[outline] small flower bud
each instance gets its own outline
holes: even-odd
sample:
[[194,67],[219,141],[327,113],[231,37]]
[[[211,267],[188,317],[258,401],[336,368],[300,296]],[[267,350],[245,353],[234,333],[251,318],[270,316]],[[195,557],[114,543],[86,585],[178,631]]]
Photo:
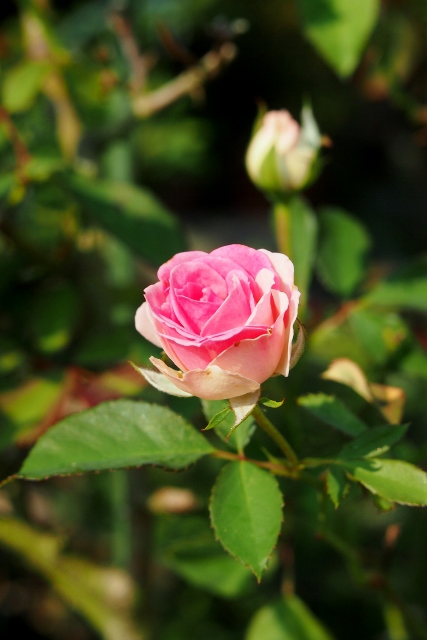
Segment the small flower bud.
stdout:
[[322,143],[320,133],[310,107],[306,105],[302,111],[302,127],[293,119],[289,112],[284,110],[267,112],[264,116],[249,145],[246,156],[246,165],[249,175],[257,187],[265,191],[276,192],[294,192],[302,189],[312,182],[316,175],[318,153]]

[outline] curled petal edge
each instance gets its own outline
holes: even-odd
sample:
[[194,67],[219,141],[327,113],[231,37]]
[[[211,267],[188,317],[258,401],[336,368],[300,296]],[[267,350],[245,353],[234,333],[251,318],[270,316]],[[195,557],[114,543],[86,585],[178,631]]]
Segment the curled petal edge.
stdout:
[[151,356],[150,360],[155,367],[166,377],[169,382],[182,391],[206,400],[223,400],[233,398],[255,392],[260,388],[260,384],[254,380],[245,377],[239,374],[226,371],[215,365],[208,366],[206,369],[196,369],[188,371],[184,373],[173,369],[157,358]]

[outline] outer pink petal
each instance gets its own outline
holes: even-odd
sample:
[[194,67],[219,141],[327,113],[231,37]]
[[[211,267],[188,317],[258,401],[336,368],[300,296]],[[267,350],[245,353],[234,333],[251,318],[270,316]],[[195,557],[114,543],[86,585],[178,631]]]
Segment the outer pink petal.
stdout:
[[138,332],[145,338],[157,346],[163,348],[161,340],[157,334],[153,319],[148,303],[144,302],[138,309],[135,316],[135,325]]
[[246,377],[221,369],[216,366],[210,366],[205,370],[195,370],[189,371],[183,374],[169,367],[162,361],[151,356],[150,360],[158,370],[162,373],[178,388],[200,398],[208,400],[222,400],[232,398],[256,391],[260,387],[259,383]]
[[264,254],[269,258],[274,269],[279,276],[284,287],[283,289],[290,297],[294,279],[294,267],[292,261],[286,256],[284,254],[271,252],[262,248],[260,252]]
[[299,290],[295,286],[292,292],[289,306],[288,323],[285,334],[284,346],[279,363],[277,366],[275,373],[281,374],[287,377],[289,373],[290,365],[290,359],[292,347],[292,343],[294,332],[293,327],[297,317],[300,294]]
[[212,361],[210,366],[216,365],[225,370],[248,377],[256,381],[260,384],[273,375],[277,368],[282,353],[284,349],[285,339],[285,332],[284,317],[282,313],[276,321],[268,333],[254,339],[243,340],[235,344],[227,349],[219,355]]

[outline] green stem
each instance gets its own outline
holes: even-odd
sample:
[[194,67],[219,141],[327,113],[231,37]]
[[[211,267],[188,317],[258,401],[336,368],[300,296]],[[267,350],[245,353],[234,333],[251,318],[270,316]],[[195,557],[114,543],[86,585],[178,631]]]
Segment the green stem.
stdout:
[[283,435],[278,430],[258,406],[255,406],[252,414],[256,422],[279,447],[289,462],[292,468],[298,467],[299,463],[298,457],[289,443]]
[[247,458],[241,454],[234,454],[234,453],[221,450],[217,450],[212,452],[211,456],[217,458],[232,461],[248,462],[269,471],[275,475],[290,477],[294,477],[294,474],[289,467],[279,463],[280,462],[268,462]]
[[272,211],[274,228],[277,246],[280,252],[288,256],[293,261],[292,253],[291,238],[291,217],[289,207],[287,201],[284,199],[273,203]]

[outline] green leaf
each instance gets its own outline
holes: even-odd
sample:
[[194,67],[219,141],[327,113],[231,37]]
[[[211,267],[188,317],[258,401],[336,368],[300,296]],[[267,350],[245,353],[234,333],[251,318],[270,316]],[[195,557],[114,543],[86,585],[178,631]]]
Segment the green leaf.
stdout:
[[276,401],[271,399],[267,397],[262,397],[258,402],[270,408],[279,408],[283,405],[284,401],[284,398],[280,401]]
[[384,425],[371,429],[367,430],[362,433],[356,438],[346,445],[340,452],[338,456],[340,459],[347,458],[357,458],[377,456],[387,451],[405,435],[407,429],[407,425]]
[[[234,412],[227,413],[223,420],[214,427],[217,435],[232,448],[239,451],[242,451],[251,438],[255,430],[255,422],[251,415],[243,421],[227,440],[227,438],[234,425]],[[205,417],[209,422],[216,415],[223,411],[230,408],[228,401],[212,401],[202,400],[202,406]]]
[[0,544],[23,558],[29,565],[50,582],[59,595],[74,609],[86,618],[105,640],[142,640],[143,636],[137,629],[130,616],[135,594],[135,587],[131,579],[124,571],[114,568],[102,567],[82,558],[62,553],[64,540],[51,534],[39,531],[14,518],[0,518]]
[[318,275],[325,288],[334,293],[343,297],[349,297],[364,276],[365,268],[365,257],[370,245],[370,238],[361,223],[341,209],[329,207],[322,210],[319,217],[320,229],[320,239],[317,266]]
[[174,469],[184,468],[201,457],[212,452],[213,448],[203,436],[181,417],[165,407],[127,400],[120,400],[104,403],[92,409],[67,417],[42,436],[31,451],[17,476],[26,479],[40,479],[55,475],[155,464]]
[[93,219],[105,229],[127,244],[136,254],[150,261],[156,265],[160,265],[169,259],[176,253],[183,251],[186,247],[184,239],[177,220],[166,209],[149,191],[128,183],[111,182],[89,179],[81,175],[73,175],[68,177],[68,185],[75,196]]
[[395,274],[388,279],[378,284],[364,299],[365,302],[374,305],[390,307],[405,308],[425,312],[427,311],[427,258],[423,257],[410,266]]
[[321,393],[309,394],[298,398],[297,403],[315,416],[335,428],[350,436],[356,436],[366,430],[366,425],[342,403],[339,399],[334,396],[328,395]]
[[53,353],[63,349],[69,344],[82,306],[76,289],[71,283],[63,282],[50,286],[46,286],[36,291],[36,296],[29,317],[30,324],[29,328],[36,348],[40,351],[47,354]]
[[336,509],[348,491],[350,486],[345,473],[339,466],[328,468],[326,479],[326,484],[327,492]]
[[226,417],[231,410],[231,408],[230,407],[226,407],[220,411],[211,418],[208,424],[202,431],[206,431],[214,428],[219,426],[221,423]]
[[289,595],[278,601],[272,605],[268,605],[260,609],[255,615],[250,624],[244,640],[333,640],[333,638],[320,622],[313,614],[299,597],[295,595]]
[[302,295],[302,304],[306,305],[308,290],[310,285],[316,250],[317,232],[317,218],[309,205],[303,198],[295,196],[286,203],[275,204],[273,212],[279,247],[283,250],[289,242],[286,253],[294,263],[295,275],[295,283],[298,287]]
[[297,0],[301,22],[307,39],[312,43],[319,53],[341,78],[351,74],[358,64],[373,29],[376,23],[379,11],[379,0]]
[[223,468],[213,488],[210,506],[211,521],[216,535],[227,551],[251,568],[255,575],[260,579],[262,572],[266,569],[269,557],[277,541],[281,526],[282,516],[282,497],[275,478],[265,471],[248,462],[232,462]]
[[408,463],[397,460],[372,459],[366,459],[342,461],[344,467],[351,476],[366,487],[371,492],[391,501],[414,506],[427,506],[427,474],[420,469]]
[[11,113],[24,111],[30,108],[34,102],[38,94],[47,75],[52,67],[51,63],[43,61],[38,61],[26,60],[11,68],[5,75],[2,90],[3,103],[6,109]]
[[214,540],[213,535],[208,523],[203,517],[168,517],[158,518],[156,535],[158,544],[160,561],[188,582],[193,585],[225,598],[235,597],[243,592],[248,588],[252,575],[248,569],[225,553],[220,544]]

